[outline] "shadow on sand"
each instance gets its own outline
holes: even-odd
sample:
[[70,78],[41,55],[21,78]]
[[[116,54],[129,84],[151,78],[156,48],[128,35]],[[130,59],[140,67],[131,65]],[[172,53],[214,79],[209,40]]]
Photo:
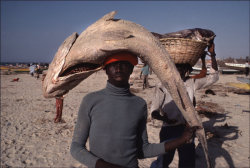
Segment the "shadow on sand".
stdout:
[[[211,158],[212,165],[215,167],[222,166],[220,165],[216,165],[216,159],[219,158],[224,157],[222,158],[226,161],[227,165],[226,167],[235,167],[232,158],[229,152],[223,147],[225,146],[230,147],[232,142],[228,142],[237,139],[239,136],[240,132],[236,126],[230,126],[225,122],[228,117],[226,112],[225,114],[224,111],[222,115],[217,113],[212,116],[210,115],[208,121],[203,122],[203,125],[206,133],[208,146],[209,154]],[[200,143],[199,143],[197,147],[196,148],[196,167],[206,167],[206,163],[204,153]]]

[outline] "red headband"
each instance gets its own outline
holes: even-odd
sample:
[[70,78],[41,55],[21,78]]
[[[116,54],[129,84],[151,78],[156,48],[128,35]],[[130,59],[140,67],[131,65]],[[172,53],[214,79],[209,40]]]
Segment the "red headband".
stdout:
[[131,63],[131,64],[135,66],[136,65],[138,64],[138,60],[137,57],[129,53],[118,53],[113,55],[112,55],[106,58],[106,59],[103,64],[105,66],[111,63],[119,61],[127,61]]

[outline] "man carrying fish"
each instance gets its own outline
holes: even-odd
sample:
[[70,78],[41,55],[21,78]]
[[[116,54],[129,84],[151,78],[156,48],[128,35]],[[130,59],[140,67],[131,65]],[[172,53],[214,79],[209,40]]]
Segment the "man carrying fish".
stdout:
[[[133,71],[134,65],[137,65],[137,57],[131,53],[125,52],[121,52],[110,56],[104,61],[104,69],[108,77],[106,88],[89,94],[83,98],[78,114],[78,117],[71,146],[71,153],[74,158],[86,166],[99,168],[125,167],[134,168],[138,167],[138,158],[154,157],[172,150],[184,144],[192,138],[195,128],[187,127],[181,136],[175,140],[157,144],[150,144],[148,141],[146,125],[147,119],[147,106],[145,100],[132,94],[129,89],[129,78]],[[89,151],[86,147],[86,143],[89,138]]]
[[[169,141],[170,139],[174,139],[180,137],[184,131],[186,122],[178,107],[177,107],[167,89],[160,83],[156,87],[154,97],[152,100],[151,113],[152,118],[163,121],[163,124],[160,133],[160,142]],[[192,66],[189,64],[175,64],[179,72],[181,77],[185,84],[187,91],[192,102],[194,102],[194,95],[196,91],[200,89],[208,86],[213,84],[219,79],[217,63],[215,58],[215,54],[211,54],[211,67],[209,76],[197,79],[193,78],[190,78],[189,74],[190,74],[192,70]],[[185,144],[182,146],[177,148],[179,159],[179,168],[187,167],[191,167],[189,168],[195,167],[195,146],[194,140],[190,143]],[[152,167],[157,167],[168,168],[172,161],[173,160],[176,149],[168,152],[162,156],[158,157],[157,161],[152,164]],[[205,51],[203,57],[204,57],[203,61],[205,61],[206,52]],[[158,164],[160,166],[153,166]],[[160,113],[161,110],[162,116]]]
[[[114,18],[116,11],[112,11],[101,18],[91,25],[80,34],[74,33],[67,38],[65,40],[58,49],[50,65],[46,76],[43,83],[43,95],[47,98],[52,98],[66,94],[75,87],[82,81],[87,79],[92,74],[102,69],[105,60],[109,56],[122,51],[132,53],[147,63],[163,84],[166,87],[179,108],[188,124],[192,127],[199,128],[195,130],[195,134],[203,148],[208,168],[212,167],[209,155],[207,145],[204,129],[186,91],[184,84],[174,64],[171,59],[169,54],[158,39],[153,36],[154,35],[142,26],[130,21]],[[153,154],[160,154],[158,150],[155,150],[155,145],[143,145],[144,149],[148,149],[144,155],[144,157],[157,156]],[[109,129],[112,131],[111,137],[113,134],[113,128],[118,128],[126,125],[129,133],[133,133],[133,129],[128,129],[130,128],[136,128],[130,123],[120,123]],[[96,125],[93,125],[93,120],[86,119],[91,124],[90,127],[83,131],[88,136],[93,137],[92,131],[96,129]],[[141,123],[136,126],[141,126],[142,120],[137,120],[133,118],[135,114],[133,113],[132,117],[127,116],[129,119],[124,116],[120,117],[121,118],[128,122]],[[132,109],[141,104],[139,102],[127,103],[127,99],[125,99],[126,108],[130,107]],[[94,155],[87,155],[93,166],[96,160],[99,160]],[[90,145],[92,147],[90,150],[92,154],[95,150],[95,154],[100,153],[98,149],[92,148],[96,145]],[[133,149],[128,151],[132,151],[133,155],[139,151],[136,144]],[[133,134],[137,136],[132,136],[131,142],[135,142],[134,138],[143,137],[138,134]],[[105,144],[106,147],[104,151],[113,151],[108,149],[111,145]],[[112,121],[121,122],[113,115]],[[135,158],[128,162],[129,164],[136,163]],[[118,153],[123,151],[122,145],[120,150],[113,150]],[[86,143],[81,141],[79,145],[84,146]],[[78,157],[77,151],[73,150],[74,155]],[[124,137],[131,138],[131,137],[124,133]],[[116,103],[112,102],[112,105],[117,108]],[[81,150],[82,153],[89,153],[85,150]],[[117,101],[120,105],[119,99],[114,99],[113,101]],[[108,117],[104,117],[105,121],[109,121]],[[90,142],[93,144],[93,138],[90,138]],[[119,136],[112,137],[120,140]],[[154,152],[150,155],[147,151]],[[134,96],[128,96],[129,100]],[[106,139],[106,137],[102,135],[102,139]],[[106,108],[106,103],[102,105]],[[144,130],[142,135],[146,135]],[[79,138],[75,137],[75,142]],[[117,143],[113,145],[117,148]],[[165,145],[169,147],[174,145]],[[150,147],[154,147],[152,151]],[[78,129],[79,125],[75,128]],[[113,153],[112,156],[117,154]],[[91,115],[87,115],[89,118]],[[141,140],[142,138],[137,139]]]

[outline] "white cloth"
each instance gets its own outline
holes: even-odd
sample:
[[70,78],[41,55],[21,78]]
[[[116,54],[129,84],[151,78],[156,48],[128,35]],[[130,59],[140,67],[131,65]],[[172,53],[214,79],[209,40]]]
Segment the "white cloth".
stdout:
[[[166,114],[170,120],[176,120],[177,122],[173,124],[169,124],[165,122],[164,121],[163,126],[173,126],[183,124],[185,124],[185,120],[181,112],[176,105],[167,89],[161,84],[163,83],[160,83],[156,85],[155,92],[152,102],[152,104],[149,117],[151,117],[151,113],[156,110],[162,110],[162,112],[166,113]],[[211,68],[210,71],[210,75],[207,76],[203,78],[197,79],[190,78],[185,81],[184,83],[191,101],[192,103],[194,97],[195,91],[206,87],[211,85],[216,82],[219,78],[219,76],[218,72]]]
[[248,62],[245,63],[245,68],[249,68],[250,66]]

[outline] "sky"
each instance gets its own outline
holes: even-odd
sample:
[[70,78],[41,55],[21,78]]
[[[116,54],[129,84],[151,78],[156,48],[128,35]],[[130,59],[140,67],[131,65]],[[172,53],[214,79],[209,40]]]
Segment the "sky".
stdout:
[[186,29],[197,28],[210,29],[216,34],[215,41],[215,49],[218,59],[233,58],[244,58],[249,55],[249,41],[250,37],[249,32],[249,12],[249,1],[57,1],[8,1],[1,0],[1,62],[51,62],[58,48],[66,38],[74,32],[80,33],[104,15],[112,11],[117,11],[115,18],[127,20],[134,22],[141,25],[151,32],[156,32],[162,34],[179,31]]

